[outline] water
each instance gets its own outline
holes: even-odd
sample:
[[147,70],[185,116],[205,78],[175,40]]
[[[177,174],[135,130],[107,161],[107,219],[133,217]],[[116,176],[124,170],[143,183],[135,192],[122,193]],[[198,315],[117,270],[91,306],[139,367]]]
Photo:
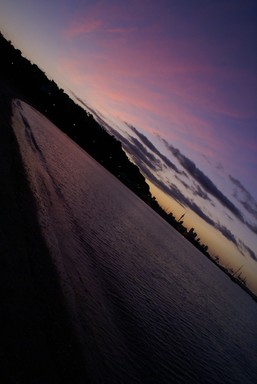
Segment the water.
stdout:
[[131,192],[36,111],[24,103],[16,101],[14,107],[13,126],[20,145],[25,165],[38,206],[41,227],[60,275],[62,287],[70,306],[74,322],[79,331],[91,383],[154,383],[158,384],[185,383],[257,383],[257,306],[255,302],[187,241]]

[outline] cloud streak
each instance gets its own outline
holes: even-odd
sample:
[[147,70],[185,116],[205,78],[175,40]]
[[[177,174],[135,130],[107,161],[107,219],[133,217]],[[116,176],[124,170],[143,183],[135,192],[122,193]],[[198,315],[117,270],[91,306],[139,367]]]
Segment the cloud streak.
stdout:
[[127,123],[126,124],[140,139],[149,149],[162,159],[162,160],[166,166],[167,166],[174,171],[179,174],[183,173],[183,172],[179,170],[175,164],[173,163],[157,149],[149,139],[135,128],[135,127]]
[[200,197],[205,200],[211,201],[211,200],[207,193],[198,185],[194,185],[194,187],[190,189],[193,191],[194,195],[196,195]]
[[212,195],[215,198],[236,217],[242,222],[244,223],[244,219],[242,214],[238,208],[226,197],[202,171],[196,166],[194,162],[185,156],[176,148],[170,144],[164,139],[162,140],[166,146],[173,155],[178,160],[181,165],[193,179],[203,187],[205,191]]
[[230,175],[229,176],[230,180],[231,180],[235,187],[233,195],[237,200],[244,208],[248,213],[250,213],[257,221],[257,203],[256,201],[250,193],[250,192],[246,190],[246,189],[239,180]]
[[83,20],[79,22],[77,22],[70,27],[70,28],[65,31],[65,36],[72,38],[85,34],[92,33],[98,30],[102,25],[102,24],[101,20]]
[[151,153],[148,151],[146,149],[137,139],[131,136],[129,136],[130,145],[130,154],[132,150],[132,154],[137,158],[137,161],[139,159],[145,163],[148,167],[154,171],[161,170],[162,168],[160,161]]
[[252,251],[249,247],[244,244],[242,244],[245,249],[248,253],[248,254],[251,258],[253,260],[257,262],[257,257],[256,253]]

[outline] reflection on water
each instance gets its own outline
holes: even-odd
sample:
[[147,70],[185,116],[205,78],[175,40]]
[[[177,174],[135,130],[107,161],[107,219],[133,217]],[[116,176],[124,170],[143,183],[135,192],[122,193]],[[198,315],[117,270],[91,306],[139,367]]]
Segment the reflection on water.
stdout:
[[20,144],[25,164],[38,205],[41,225],[61,277],[63,290],[69,302],[74,320],[79,328],[85,356],[92,383],[220,383],[257,383],[257,305],[240,288],[235,285],[217,268],[139,199],[37,112],[25,104],[17,101],[14,108],[14,129]]

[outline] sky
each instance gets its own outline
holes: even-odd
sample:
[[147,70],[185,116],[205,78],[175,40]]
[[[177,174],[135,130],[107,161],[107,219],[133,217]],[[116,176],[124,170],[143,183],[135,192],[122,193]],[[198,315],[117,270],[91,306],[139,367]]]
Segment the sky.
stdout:
[[257,293],[257,40],[257,4],[255,0],[124,0],[0,0],[0,28],[3,35],[22,51],[24,56],[37,65],[81,106],[92,109],[97,119],[120,140],[130,159],[139,166],[151,188],[152,193],[166,210],[173,213],[177,219],[185,212],[184,223],[188,228],[194,227],[202,241],[209,246],[209,252],[214,256],[218,256],[222,264],[235,270],[241,267],[242,275],[247,277],[247,285]]

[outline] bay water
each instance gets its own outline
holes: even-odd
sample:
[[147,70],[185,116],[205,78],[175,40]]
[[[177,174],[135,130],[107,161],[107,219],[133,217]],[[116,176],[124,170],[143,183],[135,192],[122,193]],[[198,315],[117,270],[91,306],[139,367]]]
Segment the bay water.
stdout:
[[13,128],[17,138],[30,184],[37,203],[40,225],[60,277],[62,289],[69,305],[71,315],[82,345],[85,363],[89,373],[90,383],[120,383],[125,384],[148,383],[160,384],[185,383],[228,383],[257,384],[257,305],[248,295],[143,202],[86,153],[62,133],[37,111],[17,99],[13,105]]

